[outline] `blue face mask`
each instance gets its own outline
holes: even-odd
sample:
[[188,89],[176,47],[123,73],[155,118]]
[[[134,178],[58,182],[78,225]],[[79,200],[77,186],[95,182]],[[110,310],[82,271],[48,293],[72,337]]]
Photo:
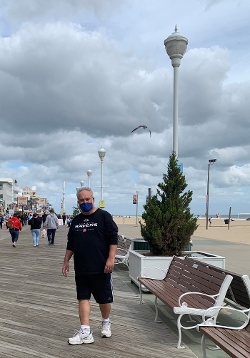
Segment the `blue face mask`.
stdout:
[[84,212],[88,212],[92,210],[93,206],[93,204],[88,202],[84,202],[86,203],[82,203],[79,205],[81,210]]

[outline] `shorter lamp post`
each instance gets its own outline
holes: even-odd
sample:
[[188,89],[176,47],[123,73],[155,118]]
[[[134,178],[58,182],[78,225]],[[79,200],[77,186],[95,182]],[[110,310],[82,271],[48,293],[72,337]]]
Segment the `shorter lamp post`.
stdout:
[[138,198],[139,190],[136,190],[136,225],[137,225],[138,211]]
[[92,171],[91,170],[87,170],[88,182],[88,187],[91,188],[90,183],[90,178],[92,174]]
[[104,207],[103,196],[103,163],[106,152],[102,147],[98,152],[99,157],[101,161],[101,196],[100,205],[98,206],[103,207]]
[[214,164],[215,163],[217,159],[210,159],[208,162],[208,170],[207,187],[206,204],[206,229],[208,229],[208,224],[209,208],[209,180],[210,166]]
[[80,181],[81,188],[82,187],[84,187],[84,181]]

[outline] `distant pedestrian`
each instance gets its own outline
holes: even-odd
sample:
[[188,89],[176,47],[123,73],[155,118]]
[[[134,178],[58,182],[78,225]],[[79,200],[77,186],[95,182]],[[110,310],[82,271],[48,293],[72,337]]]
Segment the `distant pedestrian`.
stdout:
[[57,229],[58,229],[59,224],[57,216],[55,214],[53,209],[50,209],[50,214],[47,215],[46,220],[44,224],[44,227],[48,228],[47,229],[48,244],[50,245],[54,245],[54,241],[56,230]]
[[66,214],[64,214],[62,215],[63,225],[65,225],[67,217]]
[[19,233],[22,229],[22,225],[20,220],[18,218],[17,214],[14,213],[13,217],[8,219],[8,223],[7,223],[9,230],[9,231],[11,235],[12,242],[12,246],[15,247],[19,237]]
[[40,231],[42,222],[42,218],[37,215],[39,214],[34,213],[32,218],[28,221],[28,223],[31,227],[32,238],[33,240],[33,245],[34,247],[39,246],[40,235]]
[[4,220],[3,216],[1,214],[0,219],[0,227],[2,230],[2,227]]
[[42,217],[43,227],[46,220],[47,214],[44,212],[42,216]]
[[209,226],[213,225],[212,224],[212,217],[210,217],[209,220]]
[[67,225],[69,228],[73,219],[72,217],[68,217],[67,221]]

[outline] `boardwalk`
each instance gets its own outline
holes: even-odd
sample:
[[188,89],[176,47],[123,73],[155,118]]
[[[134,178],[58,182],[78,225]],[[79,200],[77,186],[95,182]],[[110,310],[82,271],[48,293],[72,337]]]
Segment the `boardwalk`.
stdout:
[[0,230],[0,270],[0,357],[28,358],[33,357],[45,358],[64,357],[84,357],[88,358],[101,357],[115,358],[150,357],[158,358],[166,357],[183,358],[196,357],[189,349],[177,350],[176,346],[177,338],[164,323],[160,324],[153,323],[154,313],[147,305],[139,305],[139,296],[129,288],[120,275],[115,270],[114,275],[115,302],[113,304],[111,318],[113,336],[109,339],[101,339],[100,334],[100,315],[98,306],[92,300],[91,327],[94,333],[95,343],[88,345],[72,346],[68,345],[67,340],[79,326],[75,293],[73,265],[67,279],[60,274],[65,251],[67,227],[60,227],[56,235],[54,246],[48,246],[46,239],[41,239],[39,247],[33,247],[29,228],[25,227],[21,234],[16,248],[12,248],[10,237],[6,229]]

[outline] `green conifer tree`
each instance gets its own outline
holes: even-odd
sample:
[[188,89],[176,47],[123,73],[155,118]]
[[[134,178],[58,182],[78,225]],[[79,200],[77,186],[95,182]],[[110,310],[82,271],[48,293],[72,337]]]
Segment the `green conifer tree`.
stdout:
[[156,255],[172,256],[175,255],[180,256],[185,247],[189,245],[191,236],[198,227],[197,222],[198,218],[191,214],[189,206],[192,200],[193,191],[188,191],[184,192],[187,187],[185,176],[181,173],[175,153],[173,152],[169,159],[167,174],[163,174],[163,182],[158,184],[157,192],[144,206],[144,211],[142,215],[142,221],[140,221],[141,231],[142,236],[149,244],[151,254]]

